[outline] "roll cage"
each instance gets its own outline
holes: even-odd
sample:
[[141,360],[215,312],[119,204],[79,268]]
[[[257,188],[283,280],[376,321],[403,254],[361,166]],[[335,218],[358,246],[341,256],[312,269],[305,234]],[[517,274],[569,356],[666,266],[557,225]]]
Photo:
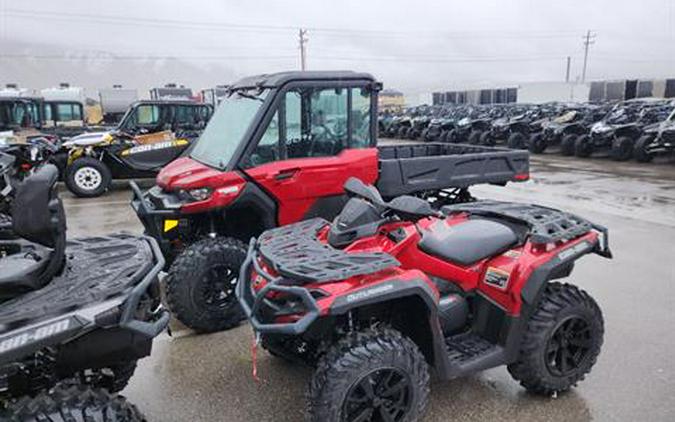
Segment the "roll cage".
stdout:
[[[240,91],[244,91],[256,88],[260,90],[269,89],[269,93],[256,113],[241,139],[230,159],[220,171],[231,171],[244,168],[246,160],[258,145],[270,123],[278,111],[282,117],[285,112],[284,95],[291,90],[345,89],[348,91],[347,104],[347,110],[351,110],[352,104],[351,88],[357,88],[366,89],[371,95],[370,99],[369,146],[376,147],[377,123],[377,92],[381,89],[381,85],[370,74],[351,72],[288,72],[269,76],[263,75],[244,79],[230,88],[230,94]],[[343,147],[347,148],[352,140],[354,120],[352,114],[348,112],[346,125],[347,131],[346,143]],[[279,140],[279,151],[283,154],[285,150],[283,134]],[[281,133],[283,133],[284,118],[279,118]],[[303,126],[307,124],[308,116],[302,116]]]

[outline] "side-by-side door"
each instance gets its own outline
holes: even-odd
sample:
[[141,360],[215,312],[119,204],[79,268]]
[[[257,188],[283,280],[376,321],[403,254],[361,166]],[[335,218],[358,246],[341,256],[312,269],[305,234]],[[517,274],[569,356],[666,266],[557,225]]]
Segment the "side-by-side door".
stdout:
[[371,127],[371,123],[374,98],[367,87],[345,87],[327,84],[319,87],[300,85],[288,88],[277,100],[276,110],[256,143],[249,148],[240,166],[257,184],[274,197],[278,205],[278,223],[282,225],[317,216],[330,219],[337,215],[346,199],[343,188],[345,181],[353,175],[367,183],[375,183],[378,173],[378,159],[373,137],[375,132]]

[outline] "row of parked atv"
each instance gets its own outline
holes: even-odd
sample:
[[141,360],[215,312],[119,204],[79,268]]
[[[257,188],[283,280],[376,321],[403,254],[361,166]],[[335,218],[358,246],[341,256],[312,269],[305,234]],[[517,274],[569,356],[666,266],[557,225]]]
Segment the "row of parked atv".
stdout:
[[[350,72],[290,72],[246,78],[236,83],[193,148],[160,171],[154,187],[143,193],[134,183],[132,206],[144,226],[145,235],[118,234],[66,240],[65,214],[55,188],[58,168],[46,162],[18,178],[12,155],[0,154],[0,420],[139,422],[143,415],[116,392],[124,388],[139,359],[150,354],[153,339],[167,326],[169,315],[160,302],[160,289],[173,316],[198,333],[234,328],[248,318],[256,339],[251,360],[256,374],[255,347],[262,346],[273,356],[314,368],[308,386],[306,419],[312,422],[421,421],[428,403],[432,369],[442,379],[452,379],[502,365],[529,391],[546,396],[566,392],[588,375],[599,356],[605,328],[600,307],[586,291],[557,281],[570,275],[578,259],[593,253],[611,259],[607,229],[573,214],[535,205],[478,200],[468,192],[471,184],[520,182],[529,179],[528,152],[471,145],[430,144],[377,146],[375,113],[380,85],[370,74]],[[295,100],[297,113],[282,113]],[[161,290],[157,273],[167,270]],[[362,108],[348,111],[347,104],[365,104]],[[352,123],[359,114],[366,127]]]
[[381,114],[379,118],[379,129],[382,136],[431,142],[465,143],[490,146],[501,144],[514,149],[528,149],[537,155],[556,147],[563,156],[588,157],[596,153],[608,155],[614,160],[623,161],[633,158],[640,162],[648,162],[658,155],[673,155],[675,151],[675,101],[648,98],[609,103],[556,103],[536,104],[469,105],[420,106],[408,109],[401,114]]

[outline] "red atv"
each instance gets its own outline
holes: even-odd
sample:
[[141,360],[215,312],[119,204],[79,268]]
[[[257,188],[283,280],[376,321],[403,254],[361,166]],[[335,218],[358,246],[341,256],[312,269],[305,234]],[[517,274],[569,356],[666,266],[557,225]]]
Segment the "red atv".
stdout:
[[233,292],[239,269],[246,255],[246,241],[268,229],[314,217],[333,219],[347,200],[342,186],[350,176],[375,184],[385,197],[410,194],[436,198],[438,204],[469,200],[467,187],[479,183],[500,183],[528,180],[529,160],[527,152],[464,145],[432,144],[377,146],[377,95],[381,86],[370,74],[326,71],[322,72],[289,72],[246,78],[232,85],[202,135],[186,156],[172,162],[159,173],[156,186],[142,194],[134,184],[135,198],[132,203],[148,234],[157,240],[170,267],[166,281],[167,301],[175,316],[186,325],[199,331],[216,331],[238,324],[243,317]]
[[487,201],[447,206],[437,212],[423,199],[404,195],[386,203],[375,188],[351,178],[344,188],[352,197],[332,224],[318,218],[270,230],[251,242],[236,294],[262,344],[271,354],[317,366],[309,386],[309,421],[415,421],[422,415],[429,395],[429,365],[445,380],[502,365],[529,391],[547,395],[566,391],[584,378],[596,362],[603,340],[603,318],[600,308],[587,293],[570,284],[551,281],[569,276],[577,259],[591,252],[611,258],[606,229],[569,213],[533,205]]

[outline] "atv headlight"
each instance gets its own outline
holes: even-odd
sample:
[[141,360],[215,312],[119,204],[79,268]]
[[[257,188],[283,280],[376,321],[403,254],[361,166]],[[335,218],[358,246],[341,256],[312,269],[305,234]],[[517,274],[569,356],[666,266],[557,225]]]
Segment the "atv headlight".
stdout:
[[188,194],[195,200],[198,201],[202,201],[207,199],[211,196],[212,192],[212,189],[208,187],[202,187],[204,188],[199,188],[188,190]]

